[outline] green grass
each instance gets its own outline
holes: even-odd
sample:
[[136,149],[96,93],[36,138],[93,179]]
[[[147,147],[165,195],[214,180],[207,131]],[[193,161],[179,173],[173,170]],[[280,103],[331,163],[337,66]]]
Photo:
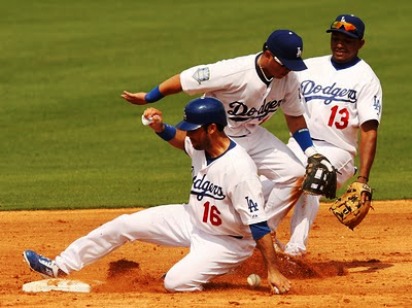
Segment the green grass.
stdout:
[[[382,0],[374,1],[373,10],[364,0],[351,5],[324,1],[248,1],[244,0],[210,1],[169,1],[163,0],[83,1],[0,1],[0,94],[0,210],[22,209],[147,206],[187,201],[190,182],[190,162],[184,154],[171,148],[138,122],[144,107],[129,105],[119,97],[123,90],[148,90],[167,77],[190,66],[257,52],[270,32],[277,28],[290,28],[298,32],[305,40],[304,58],[329,53],[329,36],[324,31],[335,16],[342,12],[355,12],[365,20],[367,41],[361,56],[369,62],[380,78],[384,92],[384,105],[377,155],[371,181],[377,199],[392,199],[411,198],[412,169],[410,163],[411,144],[408,132],[411,110],[409,80],[410,62],[408,53],[411,45],[407,29],[411,8],[409,0],[398,1],[395,6]],[[164,111],[167,122],[174,123],[179,121],[183,107],[190,97],[181,94],[163,100],[155,105]],[[283,118],[278,115],[266,125],[286,142],[287,132]]]

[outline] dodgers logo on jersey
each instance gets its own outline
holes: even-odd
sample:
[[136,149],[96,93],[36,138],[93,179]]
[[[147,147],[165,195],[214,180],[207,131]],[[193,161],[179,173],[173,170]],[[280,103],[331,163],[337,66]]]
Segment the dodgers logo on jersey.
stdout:
[[357,103],[357,91],[353,89],[341,88],[336,85],[336,82],[330,85],[324,86],[317,84],[312,80],[304,80],[301,84],[301,92],[304,97],[306,102],[308,102],[315,99],[320,100],[324,100],[324,104],[328,105],[334,101],[339,102]]
[[193,179],[193,183],[192,187],[191,194],[196,195],[197,200],[200,201],[206,196],[206,197],[210,197],[217,200],[222,200],[226,197],[221,186],[215,184],[206,179],[206,175],[204,174],[201,179],[196,176]]
[[258,203],[255,202],[247,196],[245,198],[247,202],[249,211],[252,213],[259,210],[259,206]]
[[377,111],[377,115],[379,115],[381,112],[381,106],[380,99],[375,95],[374,97],[373,106],[376,111]]
[[200,86],[201,82],[206,81],[210,79],[210,71],[208,67],[204,67],[202,68],[198,68],[194,74],[192,76],[199,84]]
[[262,120],[266,118],[268,114],[276,112],[280,105],[283,99],[275,100],[266,102],[266,99],[259,109],[253,107],[249,108],[245,103],[236,101],[229,104],[230,110],[227,111],[230,120],[239,122],[241,121],[245,121],[249,119],[255,119]]

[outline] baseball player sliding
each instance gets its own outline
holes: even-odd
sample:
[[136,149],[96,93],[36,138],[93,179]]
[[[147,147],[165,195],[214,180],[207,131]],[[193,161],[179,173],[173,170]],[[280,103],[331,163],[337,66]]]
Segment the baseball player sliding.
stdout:
[[276,30],[270,34],[263,46],[263,50],[258,53],[189,68],[164,81],[147,93],[143,92],[131,93],[125,90],[121,96],[131,104],[142,105],[155,102],[168,95],[184,92],[190,95],[201,94],[219,99],[224,105],[228,121],[228,126],[225,130],[228,135],[246,150],[257,165],[259,175],[269,180],[264,182],[264,192],[267,212],[270,218],[268,222],[271,228],[275,229],[281,219],[293,205],[300,201],[299,196],[303,193],[301,189],[305,168],[288,147],[260,124],[269,120],[278,109],[282,109],[288,127],[300,147],[299,151],[310,157],[317,153],[312,141],[303,115],[304,109],[299,99],[299,83],[294,71],[301,71],[307,69],[301,57],[303,50],[303,41],[297,34],[290,30]]
[[[358,53],[365,43],[364,38],[365,25],[360,18],[349,14],[343,14],[338,16],[327,31],[331,36],[330,44],[332,55],[313,58],[304,61],[308,69],[298,73],[305,110],[305,117],[316,147],[322,154],[327,156],[331,162],[338,170],[337,181],[339,187],[354,175],[354,159],[357,154],[358,146],[358,133],[360,137],[359,147],[360,163],[357,181],[364,183],[368,183],[370,172],[374,161],[377,143],[377,132],[380,121],[382,109],[382,90],[379,80],[369,65],[363,60],[358,57]],[[304,202],[296,206],[292,218],[292,236],[284,251],[288,254],[297,255],[305,253],[309,230],[316,216],[319,206],[319,197],[303,195]],[[306,158],[300,154],[299,146],[292,137],[287,145],[300,157],[303,164]]]
[[186,105],[184,119],[175,127],[164,123],[162,113],[154,108],[145,109],[144,116],[157,135],[175,147],[184,151],[192,158],[192,184],[188,204],[176,204],[157,206],[128,215],[123,215],[101,226],[73,242],[53,260],[47,258],[31,250],[24,251],[23,255],[31,269],[45,276],[54,277],[80,270],[85,266],[96,261],[128,241],[142,241],[161,245],[190,247],[189,253],[173,266],[167,273],[164,279],[164,286],[169,291],[193,291],[202,290],[203,285],[215,277],[229,272],[252,255],[256,246],[261,252],[268,271],[268,282],[273,293],[285,293],[291,288],[290,282],[279,272],[276,263],[276,255],[266,218],[262,188],[257,172],[256,166],[245,150],[228,137],[224,132],[224,128],[227,124],[226,113],[222,103],[214,98],[205,97],[194,99]]

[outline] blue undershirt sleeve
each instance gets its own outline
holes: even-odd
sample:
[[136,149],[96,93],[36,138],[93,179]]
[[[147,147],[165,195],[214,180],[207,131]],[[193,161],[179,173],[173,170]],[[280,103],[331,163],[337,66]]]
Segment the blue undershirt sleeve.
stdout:
[[270,233],[270,229],[266,221],[258,223],[250,225],[249,226],[254,240],[258,240],[267,234]]

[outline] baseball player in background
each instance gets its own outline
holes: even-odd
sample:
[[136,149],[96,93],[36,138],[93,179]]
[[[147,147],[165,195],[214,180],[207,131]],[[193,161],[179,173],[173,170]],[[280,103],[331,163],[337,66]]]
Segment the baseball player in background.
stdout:
[[263,182],[266,205],[266,209],[269,216],[269,226],[273,229],[277,226],[278,222],[297,201],[302,192],[301,186],[305,172],[305,168],[285,143],[260,125],[269,120],[278,109],[282,109],[289,130],[293,135],[300,147],[299,151],[309,157],[317,153],[311,138],[303,115],[304,109],[299,99],[299,84],[295,72],[305,70],[306,66],[301,57],[303,49],[303,42],[300,36],[290,30],[276,30],[270,34],[263,46],[263,50],[258,53],[189,68],[164,81],[147,93],[143,92],[132,93],[125,91],[121,96],[130,103],[138,105],[153,103],[168,95],[184,92],[190,95],[201,94],[219,99],[224,105],[228,121],[228,125],[224,132],[245,149],[257,165],[259,175],[269,180]]
[[168,291],[199,291],[212,278],[229,272],[252,255],[255,247],[261,251],[268,274],[268,282],[273,293],[286,293],[290,288],[290,283],[279,271],[276,264],[276,256],[264,208],[264,200],[261,183],[257,173],[256,165],[243,148],[238,145],[224,133],[224,128],[227,124],[226,112],[221,102],[214,98],[205,97],[194,99],[186,105],[184,119],[175,127],[164,123],[162,113],[154,108],[149,108],[144,111],[144,115],[157,135],[168,142],[173,146],[186,152],[192,158],[192,184],[188,204],[175,204],[152,207],[132,214],[119,216],[73,242],[53,260],[47,258],[31,250],[24,251],[23,255],[31,269],[47,277],[55,277],[80,270],[85,266],[96,261],[125,243],[135,240],[169,246],[190,247],[190,251],[165,274],[164,285]]
[[[362,20],[354,15],[342,14],[337,17],[326,32],[331,33],[330,47],[333,54],[304,60],[308,69],[298,73],[305,112],[305,117],[314,143],[318,151],[327,157],[338,171],[337,177],[338,187],[353,176],[355,169],[354,160],[358,150],[360,163],[357,181],[364,183],[369,182],[370,172],[374,161],[377,144],[377,133],[382,111],[382,91],[379,79],[369,65],[363,60],[359,58],[358,53],[365,43],[364,36],[365,26]],[[302,195],[304,202],[300,203],[295,207],[291,225],[291,238],[285,248],[285,253],[292,255],[301,255],[305,253],[310,228],[316,216],[319,206],[319,196]],[[292,137],[287,144],[301,160],[305,164],[307,159],[302,155],[296,140]],[[358,134],[360,138],[358,143]]]

